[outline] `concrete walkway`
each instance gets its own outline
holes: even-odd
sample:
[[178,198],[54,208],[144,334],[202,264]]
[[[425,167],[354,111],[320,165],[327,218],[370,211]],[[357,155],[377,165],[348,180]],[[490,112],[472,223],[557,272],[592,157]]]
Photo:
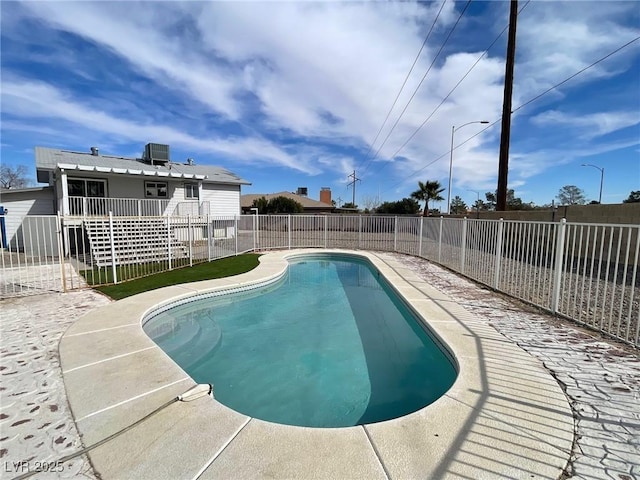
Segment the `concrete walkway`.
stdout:
[[397,254],[381,254],[383,258],[395,258],[408,266],[437,289],[490,325],[503,335],[540,360],[558,381],[570,400],[576,421],[577,432],[569,476],[586,479],[640,480],[640,352],[623,344],[604,339],[597,333],[577,326],[571,322],[557,319],[478,285],[442,268],[419,258]]
[[75,478],[96,478],[86,457],[80,457],[63,465],[56,464],[55,460],[83,448],[69,408],[61,373],[58,349],[60,338],[69,326],[96,307],[110,303],[109,299],[91,290],[84,290],[65,294],[55,293],[19,298],[4,299],[0,301],[0,470],[2,478],[13,478],[37,467],[47,467],[54,472],[40,477]]
[[[534,311],[480,287],[421,259],[395,254],[379,254],[383,258],[398,260],[474,315],[476,320],[494,328],[508,339],[540,359],[559,381],[570,399],[577,421],[577,443],[574,448],[570,474],[586,479],[640,480],[640,359],[637,351],[603,339],[593,333]],[[2,478],[12,478],[41,463],[49,462],[80,449],[81,445],[67,402],[61,377],[58,355],[58,341],[68,326],[91,309],[109,303],[106,298],[90,290],[65,294],[52,294],[0,301],[0,469]],[[50,463],[59,472],[38,476],[46,478],[96,478],[85,456],[61,466]]]

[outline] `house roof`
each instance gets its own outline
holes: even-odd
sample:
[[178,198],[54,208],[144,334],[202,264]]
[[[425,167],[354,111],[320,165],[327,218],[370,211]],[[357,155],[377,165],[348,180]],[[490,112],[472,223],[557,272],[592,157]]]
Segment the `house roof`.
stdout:
[[192,165],[170,162],[165,165],[152,165],[142,159],[105,155],[92,155],[91,153],[77,152],[41,147],[35,147],[36,169],[40,171],[52,171],[58,169],[63,169],[67,171],[74,171],[95,172],[116,174],[200,180],[205,183],[222,183],[227,184],[250,185],[248,181],[221,167],[202,165]]
[[37,187],[30,187],[12,188],[6,189],[4,188],[0,188],[0,194],[3,195],[15,193],[21,193],[39,191],[52,189],[52,186],[39,186]]
[[268,194],[249,194],[241,195],[241,207],[247,208],[252,206],[254,200],[264,197],[268,200],[276,197],[283,196],[294,200],[300,203],[306,209],[321,209],[325,210],[334,208],[333,205],[311,199],[307,197],[298,195],[287,191]]

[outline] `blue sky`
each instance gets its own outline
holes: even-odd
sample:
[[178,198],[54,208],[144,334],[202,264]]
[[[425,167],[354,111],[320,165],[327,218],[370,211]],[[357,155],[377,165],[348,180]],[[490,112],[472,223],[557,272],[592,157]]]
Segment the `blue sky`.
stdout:
[[[310,197],[318,199],[320,187],[331,187],[334,199],[351,200],[348,176],[355,168],[358,178],[356,203],[362,207],[374,201],[400,200],[416,189],[417,181],[436,180],[447,186],[452,126],[483,120],[498,123],[476,136],[487,125],[469,124],[455,131],[455,145],[471,139],[454,150],[452,196],[459,195],[469,204],[475,201],[476,193],[496,190],[506,39],[505,32],[450,95],[456,85],[508,24],[509,2],[472,1],[460,17],[467,2],[426,3],[402,2],[1,2],[2,51],[1,162],[27,166],[34,177],[34,145],[85,151],[96,145],[103,154],[139,156],[147,142],[169,143],[174,162],[191,157],[198,163],[224,166],[252,182],[244,193],[269,193],[308,187]],[[582,2],[522,1],[518,29],[509,173],[509,185],[525,202],[550,203],[563,185],[578,185],[590,201],[598,197],[600,171],[580,164],[593,164],[605,169],[603,203],[618,203],[640,187],[640,40],[523,108],[517,107],[640,35],[640,9],[635,1]],[[379,137],[373,142],[438,12],[433,31]]]

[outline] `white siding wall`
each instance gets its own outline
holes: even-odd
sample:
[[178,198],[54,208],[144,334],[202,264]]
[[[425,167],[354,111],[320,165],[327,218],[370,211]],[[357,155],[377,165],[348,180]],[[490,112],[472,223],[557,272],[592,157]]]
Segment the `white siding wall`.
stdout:
[[193,211],[183,208],[177,210],[178,204],[186,202],[185,196],[184,181],[180,180],[182,181],[171,183],[169,185],[170,202],[167,211],[171,216],[172,214],[185,215],[192,214],[197,215],[198,210],[197,206],[198,202],[196,200],[196,206]]
[[[165,213],[174,214],[179,203],[184,203],[193,201],[196,205],[202,202],[210,202],[210,207],[209,213],[213,216],[232,216],[240,214],[240,186],[235,185],[213,184],[205,183],[202,187],[202,197],[197,201],[185,198],[185,183],[196,183],[192,180],[177,180],[164,177],[151,177],[116,175],[104,175],[88,174],[84,172],[68,172],[68,177],[81,178],[98,178],[107,180],[107,196],[111,198],[124,198],[145,199],[145,181],[168,182],[168,197],[170,201]],[[62,191],[58,181],[58,192]],[[192,213],[197,213],[197,206]]]
[[202,196],[201,201],[206,201],[210,202],[210,214],[213,216],[229,216],[240,215],[240,186],[236,185],[208,184],[203,184]]
[[27,246],[33,243],[33,248],[37,247],[34,233],[34,239],[29,238],[29,231],[35,232],[35,226],[28,228],[20,228],[26,225],[23,218],[28,215],[55,215],[55,202],[53,188],[47,188],[43,190],[33,190],[22,192],[3,193],[0,199],[0,204],[9,212],[5,217],[5,227],[7,236],[7,240],[14,248],[19,236],[19,243],[22,247],[24,233]]
[[124,175],[117,176],[111,176],[107,179],[108,183],[107,190],[107,196],[114,198],[129,198],[144,199],[145,197],[144,184],[145,179],[141,176],[133,177],[128,177]]

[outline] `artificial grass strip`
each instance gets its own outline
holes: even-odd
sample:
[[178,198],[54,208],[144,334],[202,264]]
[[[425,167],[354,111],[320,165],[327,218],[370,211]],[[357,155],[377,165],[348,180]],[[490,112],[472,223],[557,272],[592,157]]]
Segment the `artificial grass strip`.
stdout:
[[151,275],[137,279],[112,285],[93,287],[97,290],[116,300],[151,290],[173,285],[232,276],[247,272],[255,268],[258,264],[259,254],[243,254],[196,265]]

